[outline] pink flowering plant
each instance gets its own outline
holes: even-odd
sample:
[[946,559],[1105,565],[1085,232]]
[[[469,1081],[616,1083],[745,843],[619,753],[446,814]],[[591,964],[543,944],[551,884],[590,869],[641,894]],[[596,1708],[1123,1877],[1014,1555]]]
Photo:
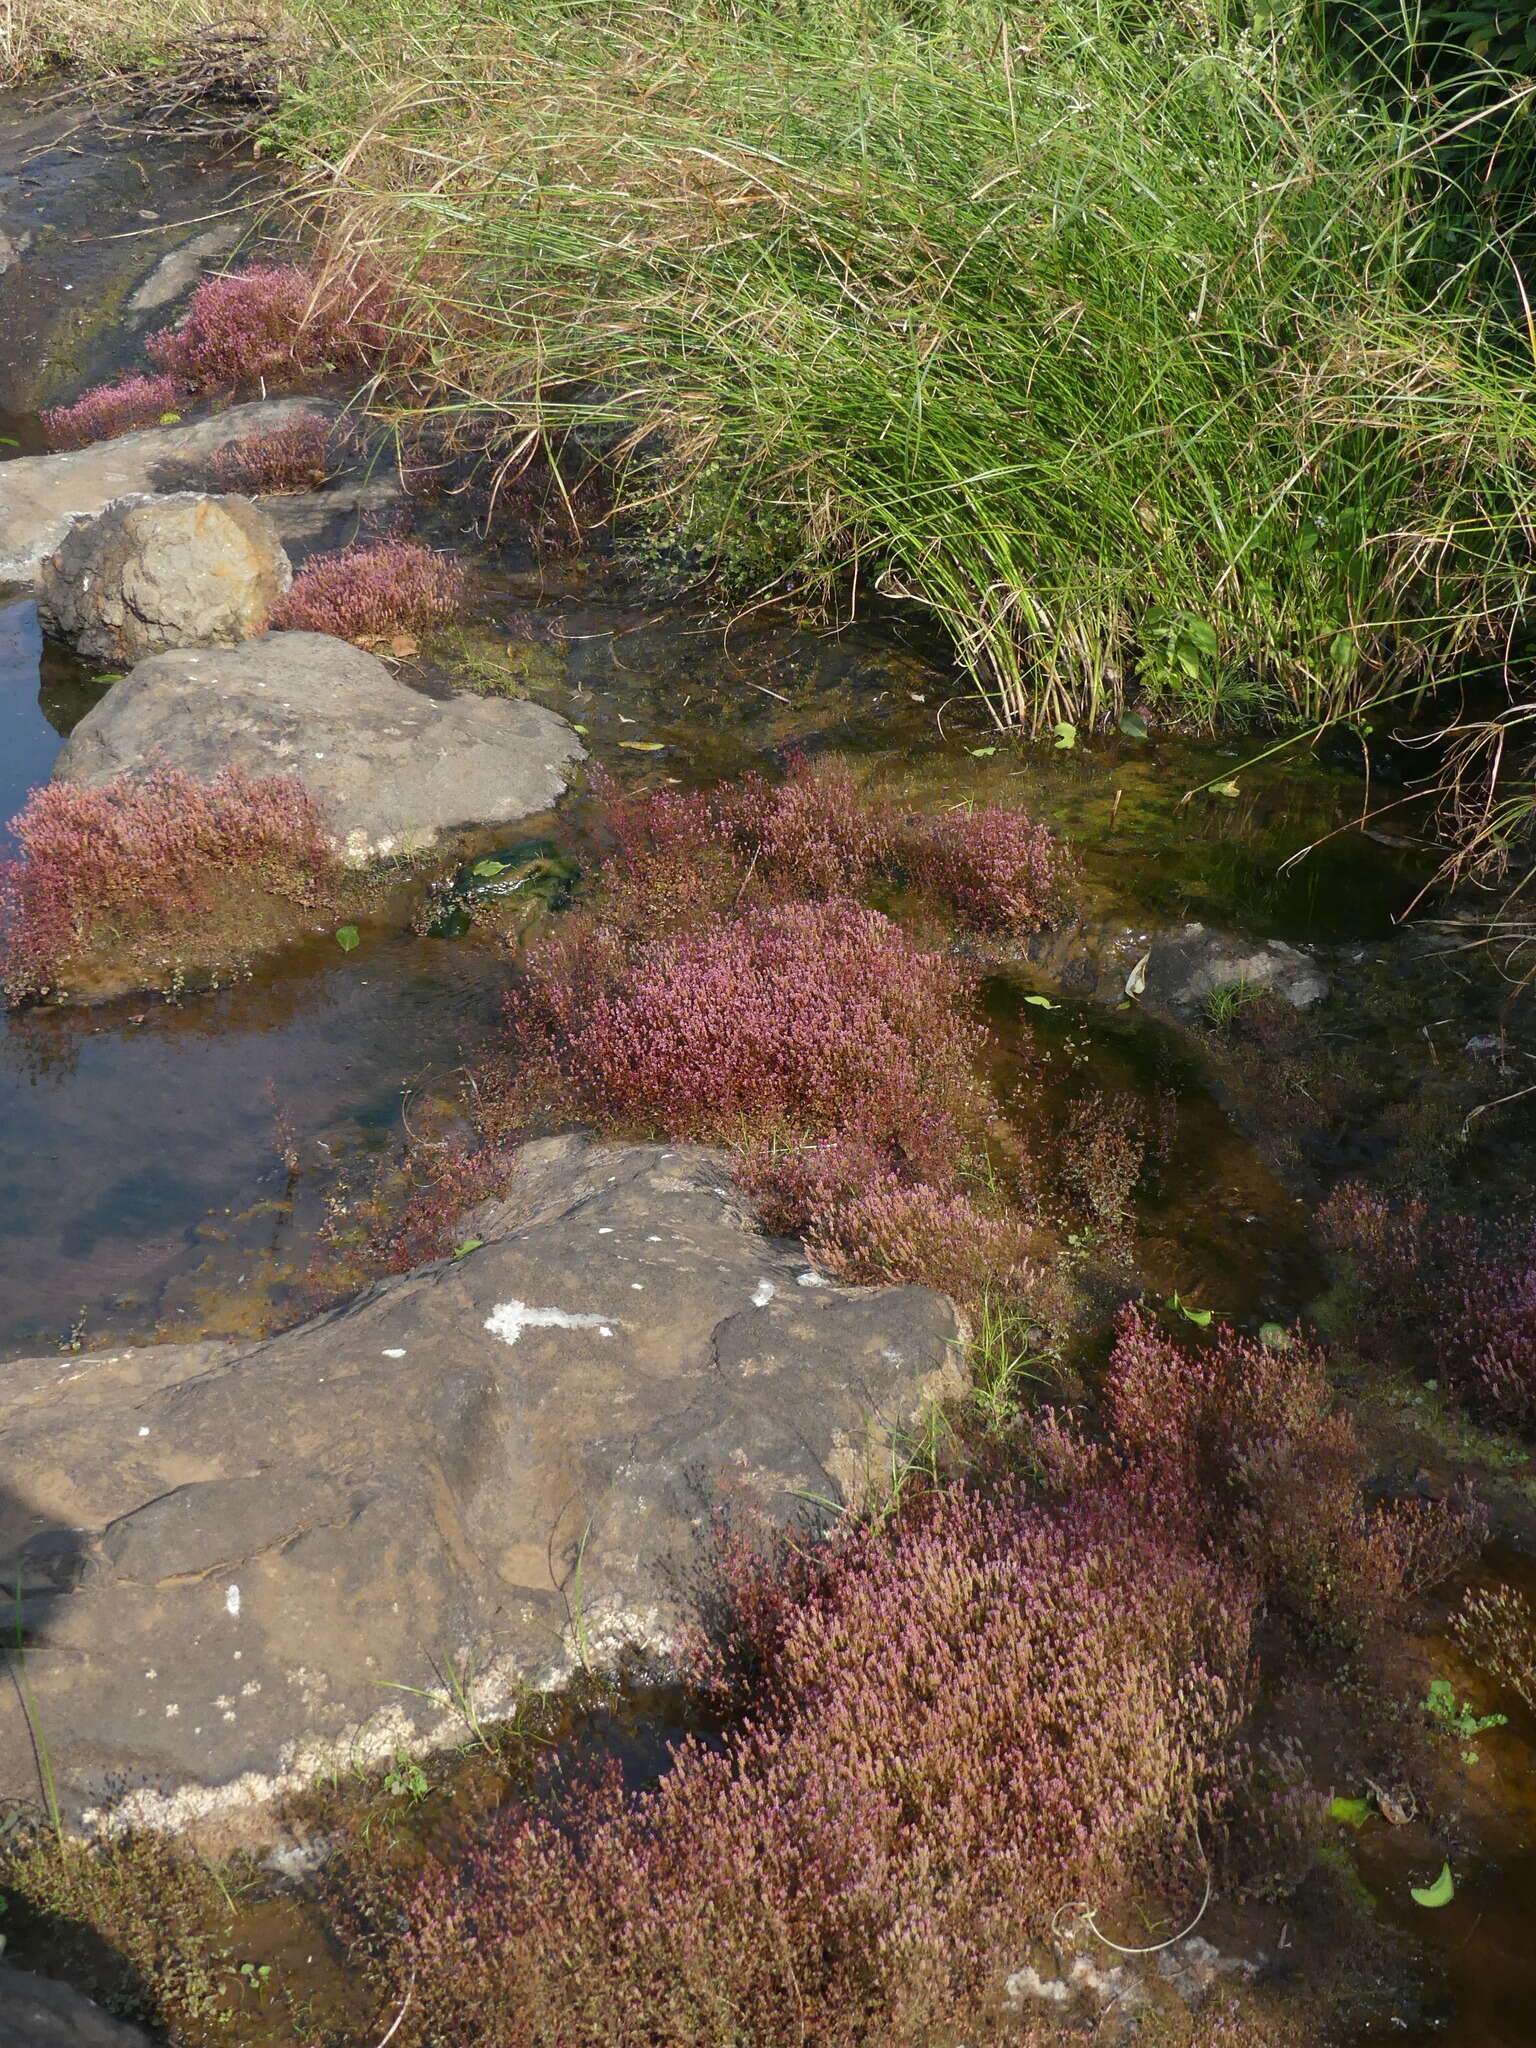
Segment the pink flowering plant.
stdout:
[[1484,1227],[1465,1216],[1436,1214],[1419,1197],[1392,1202],[1360,1183],[1346,1183],[1332,1195],[1320,1218],[1325,1239],[1340,1266],[1354,1338],[1368,1355],[1430,1371],[1449,1386],[1480,1420],[1526,1434],[1536,1433],[1536,1229],[1527,1216]]
[[71,963],[98,945],[188,932],[210,917],[233,877],[247,889],[298,904],[315,903],[340,871],[339,852],[310,795],[291,778],[257,778],[230,768],[205,784],[176,769],[159,769],[137,778],[119,777],[100,785],[52,782],[36,790],[8,827],[21,852],[0,865],[0,974],[12,999],[48,993]]
[[389,353],[394,340],[388,317],[388,294],[380,282],[324,278],[299,265],[257,264],[203,281],[194,291],[181,321],[149,337],[145,346],[151,361],[189,391],[207,393],[285,383],[337,369],[374,367]]
[[467,577],[461,564],[415,541],[396,538],[358,544],[308,561],[271,614],[271,629],[321,632],[363,644],[422,629],[450,617],[463,600]]
[[[844,764],[800,764],[777,786],[757,777],[714,791],[628,794],[599,779],[598,790],[614,851],[589,910],[532,945],[506,1007],[519,1073],[508,1111],[540,1105],[608,1127],[733,1147],[742,1184],[770,1228],[804,1234],[810,1254],[837,1276],[859,1282],[923,1280],[971,1300],[990,1287],[1032,1288],[1042,1280],[1031,1230],[1015,1205],[970,1185],[969,1167],[981,1158],[992,1104],[976,1073],[982,1046],[975,975],[861,900],[861,892],[909,872],[902,849],[925,843],[925,825],[866,795]],[[965,921],[1024,930],[1054,913],[1066,873],[1061,853],[1031,823],[1003,813],[997,844],[1029,850],[1027,870],[1006,853],[975,902],[962,901],[959,835],[942,824],[943,859],[929,880]]]
[[817,1557],[772,1616],[758,1611],[760,1653],[750,1711],[719,1745],[686,1740],[656,1789],[632,1798],[611,1774],[583,1786],[547,1782],[541,1799],[505,1814],[464,1860],[432,1867],[389,1912],[388,2001],[414,1986],[406,2038],[447,2048],[559,2048],[749,2041],[759,2048],[943,2039],[999,1996],[1002,1977],[1068,1899],[1110,1907],[1130,1896],[1186,1915],[1199,1896],[1203,1843],[1229,1792],[1233,1736],[1248,1706],[1252,1599],[1246,1587],[1191,1549],[1156,1532],[1130,1501],[1042,1509],[1018,1483],[982,1497],[960,1488],[923,1495],[881,1528],[850,1527]]
[[158,425],[179,416],[187,395],[182,383],[170,374],[136,375],[91,388],[70,404],[43,411],[40,420],[52,446],[63,451]]

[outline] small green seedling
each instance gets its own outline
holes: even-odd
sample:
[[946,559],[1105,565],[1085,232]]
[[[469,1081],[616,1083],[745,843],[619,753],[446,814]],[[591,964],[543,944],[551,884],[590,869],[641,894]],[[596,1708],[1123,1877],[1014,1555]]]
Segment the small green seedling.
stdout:
[[[1464,1742],[1486,1730],[1507,1725],[1507,1716],[1497,1713],[1477,1716],[1468,1703],[1457,1701],[1453,1685],[1443,1677],[1430,1680],[1427,1695],[1420,1705],[1433,1721]],[[1462,1761],[1474,1764],[1477,1760],[1477,1751],[1465,1750]]]
[[1216,1312],[1211,1309],[1199,1309],[1184,1301],[1177,1291],[1170,1297],[1168,1305],[1191,1323],[1202,1328],[1209,1327]]
[[414,1804],[425,1798],[430,1790],[430,1782],[420,1764],[402,1752],[382,1780],[384,1789],[391,1797],[406,1798]]

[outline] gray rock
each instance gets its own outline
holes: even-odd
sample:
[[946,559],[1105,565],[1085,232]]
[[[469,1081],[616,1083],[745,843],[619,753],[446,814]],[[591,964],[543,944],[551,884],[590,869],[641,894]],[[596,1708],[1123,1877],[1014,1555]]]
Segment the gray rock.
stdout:
[[[794,1243],[764,1238],[737,1202],[718,1154],[659,1146],[600,1147],[561,1137],[525,1147],[514,1196],[478,1215],[479,1249],[378,1285],[347,1307],[254,1346],[170,1346],[0,1364],[0,1600],[22,1599],[31,1695],[66,1811],[81,1824],[197,1825],[205,1841],[272,1832],[263,1810],[338,1757],[372,1759],[464,1739],[442,1675],[455,1672],[485,1716],[509,1705],[523,1684],[557,1684],[578,1666],[613,1667],[632,1654],[663,1669],[706,1590],[708,1514],[721,1495],[784,1522],[814,1514],[806,1500],[857,1501],[889,1471],[892,1442],[932,1396],[958,1388],[956,1313],[947,1299],[920,1287],[845,1289],[812,1275]],[[0,1691],[0,1798],[35,1796],[28,1732],[12,1687]]]
[[239,239],[241,231],[238,223],[226,222],[190,239],[164,256],[128,299],[128,312],[138,314],[159,311],[178,300],[200,281],[214,259],[230,250]]
[[0,583],[32,584],[46,558],[55,551],[75,518],[98,513],[111,501],[128,493],[164,490],[180,465],[199,462],[229,443],[323,409],[310,399],[287,399],[244,404],[185,425],[152,429],[62,453],[17,458],[0,464]]
[[139,2028],[109,2015],[87,1997],[62,1982],[0,1965],[0,2048],[149,2048],[151,2037]]
[[83,659],[126,666],[168,649],[231,646],[263,631],[275,603],[292,584],[291,564],[274,525],[252,500],[233,494],[215,496],[187,491],[158,497],[135,493],[115,500],[95,516],[76,521],[43,566],[38,583],[38,613],[44,628],[73,643]]
[[1197,922],[1167,930],[1126,926],[1123,922],[1078,922],[1032,937],[1025,948],[1030,958],[1064,990],[1116,1004],[1130,994],[1145,1006],[1185,1023],[1197,1015],[1212,991],[1242,984],[1250,991],[1263,989],[1300,1011],[1327,997],[1331,983],[1310,952],[1281,940],[1260,940],[1214,931]]
[[547,708],[516,700],[464,696],[439,701],[405,685],[375,656],[331,636],[293,632],[266,634],[229,650],[169,652],[144,659],[81,720],[55,762],[54,778],[96,784],[157,765],[177,767],[204,781],[231,764],[257,775],[292,774],[309,787],[352,862],[429,847],[459,826],[508,824],[551,807],[584,749],[568,724]]
[[1252,941],[1210,931],[1195,922],[1168,936],[1155,951],[1148,978],[1151,987],[1155,968],[1157,989],[1176,1010],[1196,1010],[1214,991],[1239,987],[1265,991],[1298,1010],[1308,1009],[1328,996],[1330,983],[1307,952],[1281,940]]
[[410,510],[410,500],[394,474],[378,474],[360,479],[343,479],[318,492],[265,497],[260,501],[296,570],[313,554],[334,552],[397,526]]

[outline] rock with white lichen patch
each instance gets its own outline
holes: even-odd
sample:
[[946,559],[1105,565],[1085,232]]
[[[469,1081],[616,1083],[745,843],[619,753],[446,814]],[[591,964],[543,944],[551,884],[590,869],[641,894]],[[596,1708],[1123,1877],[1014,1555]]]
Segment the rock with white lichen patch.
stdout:
[[[0,1600],[23,1603],[30,1687],[65,1807],[76,1822],[115,1812],[155,1826],[201,1823],[206,1837],[263,1831],[269,1804],[340,1754],[365,1759],[462,1740],[463,1726],[436,1673],[472,1677],[477,1711],[494,1715],[525,1683],[557,1683],[579,1664],[664,1666],[706,1592],[710,1512],[724,1495],[782,1522],[812,1514],[807,1501],[854,1502],[889,1472],[892,1442],[930,1398],[958,1387],[958,1317],[947,1299],[923,1288],[810,1286],[799,1246],[763,1237],[732,1190],[719,1154],[654,1146],[598,1147],[566,1137],[527,1146],[513,1196],[476,1214],[474,1250],[377,1285],[348,1306],[256,1345],[171,1346],[0,1364]],[[0,1698],[0,1799],[35,1794],[25,1720],[13,1692]]]

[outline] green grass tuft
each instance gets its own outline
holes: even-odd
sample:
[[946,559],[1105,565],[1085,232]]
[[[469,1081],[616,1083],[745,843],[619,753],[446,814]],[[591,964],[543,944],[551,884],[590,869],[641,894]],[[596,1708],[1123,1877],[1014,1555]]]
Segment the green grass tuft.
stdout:
[[1003,720],[1108,720],[1129,697],[1191,721],[1328,716],[1520,629],[1530,598],[1531,359],[1486,289],[1490,249],[1466,250],[1469,209],[1437,163],[1434,100],[1372,95],[1321,52],[1310,11],[1282,6],[1245,29],[1217,1],[1047,0],[1026,16],[990,0],[829,0],[813,9],[761,0],[421,9],[380,0],[346,14],[345,48],[291,100],[276,137],[324,180],[334,245],[400,279],[409,319],[431,342],[428,401],[449,410],[490,401],[513,429],[601,445],[623,468],[621,511],[683,537],[738,589],[794,590],[847,609],[876,591],[912,601],[941,621]]

